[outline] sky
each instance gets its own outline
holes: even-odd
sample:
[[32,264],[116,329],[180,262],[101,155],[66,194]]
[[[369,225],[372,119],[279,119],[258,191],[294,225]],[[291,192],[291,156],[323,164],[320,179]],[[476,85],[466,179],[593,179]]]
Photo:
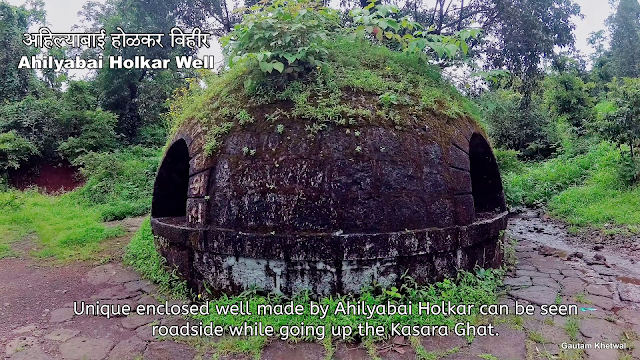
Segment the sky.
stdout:
[[[576,25],[576,29],[574,33],[576,37],[576,48],[586,55],[590,54],[594,51],[587,43],[587,39],[590,33],[598,30],[605,29],[604,21],[612,11],[607,0],[574,0],[581,8],[584,19],[574,19]],[[45,0],[45,9],[47,13],[47,21],[52,32],[66,32],[70,31],[72,26],[80,22],[77,14],[81,9],[86,0]],[[200,55],[214,55],[217,63],[222,60],[219,46],[216,41],[212,41],[212,48],[201,50]],[[11,5],[20,5],[24,3],[24,0],[7,0]]]

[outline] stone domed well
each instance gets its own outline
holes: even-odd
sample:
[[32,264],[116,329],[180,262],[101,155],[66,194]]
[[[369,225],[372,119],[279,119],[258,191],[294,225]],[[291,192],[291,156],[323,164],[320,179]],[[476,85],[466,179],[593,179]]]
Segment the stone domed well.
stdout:
[[[375,54],[381,65],[369,70],[370,58],[354,65],[344,47],[333,48],[330,73],[318,76],[359,79],[366,75],[348,72],[357,65],[387,81],[380,90],[364,84],[351,86],[333,85],[335,96],[314,92],[311,80],[294,90],[310,95],[301,101],[296,94],[282,98],[241,91],[243,74],[231,72],[214,78],[214,83],[186,100],[181,121],[177,122],[153,187],[152,226],[159,251],[185,277],[192,288],[200,292],[205,286],[215,293],[237,294],[254,285],[263,290],[291,294],[308,288],[315,294],[354,293],[374,281],[384,286],[397,286],[405,273],[421,284],[455,275],[458,270],[502,265],[502,231],[506,226],[506,207],[498,167],[483,130],[461,104],[461,96],[441,79],[415,67],[388,50],[358,43],[365,55]],[[389,104],[379,100],[391,92],[400,99]],[[319,120],[316,109],[333,114]],[[408,80],[394,78],[393,70],[405,74]]]

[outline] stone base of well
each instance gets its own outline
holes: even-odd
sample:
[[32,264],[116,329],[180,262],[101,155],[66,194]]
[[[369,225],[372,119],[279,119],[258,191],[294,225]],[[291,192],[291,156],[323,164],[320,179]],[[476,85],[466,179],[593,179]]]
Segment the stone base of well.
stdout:
[[215,228],[194,228],[189,226],[184,218],[152,218],[151,222],[157,246],[160,252],[167,260],[169,266],[174,267],[186,278],[189,285],[193,290],[202,293],[205,285],[214,294],[238,294],[247,289],[253,287],[269,292],[292,294],[306,289],[317,295],[356,293],[375,282],[383,286],[398,286],[401,275],[406,274],[422,284],[438,281],[456,275],[458,270],[472,270],[476,265],[483,268],[498,267],[502,264],[503,250],[503,232],[507,224],[507,212],[502,212],[465,226],[459,226],[374,234],[356,233],[335,233],[259,234]]

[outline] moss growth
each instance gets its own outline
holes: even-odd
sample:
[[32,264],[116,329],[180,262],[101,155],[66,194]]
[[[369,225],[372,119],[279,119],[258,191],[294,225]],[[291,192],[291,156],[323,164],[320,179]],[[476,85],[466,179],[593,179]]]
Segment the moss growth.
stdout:
[[205,148],[210,155],[219,147],[224,136],[238,125],[256,123],[282,129],[286,121],[304,121],[308,132],[312,136],[330,126],[358,127],[371,124],[394,127],[399,130],[423,129],[427,126],[442,134],[448,134],[457,122],[478,120],[478,113],[472,102],[462,96],[455,88],[442,78],[438,68],[430,65],[425,55],[396,52],[380,46],[373,45],[366,41],[355,41],[339,38],[328,44],[329,55],[325,66],[319,67],[304,77],[284,84],[273,81],[269,74],[261,72],[258,66],[249,62],[241,66],[237,66],[219,75],[211,73],[204,75],[205,86],[200,86],[193,80],[189,90],[183,89],[177,93],[170,111],[173,134],[185,123],[197,122],[203,125],[207,141]]

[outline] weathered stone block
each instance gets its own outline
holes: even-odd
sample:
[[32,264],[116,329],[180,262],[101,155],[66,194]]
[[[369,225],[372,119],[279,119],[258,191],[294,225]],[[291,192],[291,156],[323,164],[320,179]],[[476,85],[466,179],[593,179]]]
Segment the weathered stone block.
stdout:
[[[502,230],[506,228],[506,209],[496,162],[481,130],[471,121],[461,119],[453,126],[445,122],[433,127],[405,130],[377,125],[348,129],[332,126],[310,137],[303,122],[286,121],[284,133],[276,132],[270,123],[256,123],[233,128],[230,133],[219,138],[219,148],[208,156],[204,150],[204,131],[191,122],[184,123],[163,159],[155,186],[152,225],[158,247],[170,266],[176,266],[196,291],[201,291],[205,284],[216,293],[237,294],[250,286],[290,294],[307,288],[318,294],[357,292],[374,281],[385,286],[396,286],[405,272],[421,284],[455,275],[459,269],[499,266],[502,258]],[[488,184],[486,189],[473,188]]]

